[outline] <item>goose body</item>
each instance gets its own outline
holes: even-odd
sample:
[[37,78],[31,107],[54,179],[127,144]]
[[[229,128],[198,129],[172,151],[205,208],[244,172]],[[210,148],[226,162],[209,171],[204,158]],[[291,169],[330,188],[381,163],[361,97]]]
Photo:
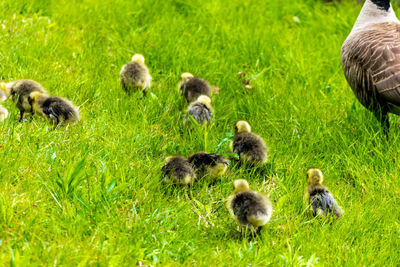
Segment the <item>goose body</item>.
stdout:
[[360,103],[372,112],[387,130],[389,127],[388,112],[394,113],[400,116],[400,23],[395,14],[390,4],[390,0],[366,0],[357,20],[351,32],[343,44],[341,51],[341,57],[343,70],[346,78],[349,84]]

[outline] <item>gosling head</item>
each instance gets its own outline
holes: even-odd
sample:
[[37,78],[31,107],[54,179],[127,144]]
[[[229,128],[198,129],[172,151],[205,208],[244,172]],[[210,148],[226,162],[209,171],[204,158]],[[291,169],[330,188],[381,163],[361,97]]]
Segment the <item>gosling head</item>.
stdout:
[[249,186],[248,182],[244,179],[237,179],[239,180],[234,180],[233,185],[234,189],[234,193],[236,194],[241,192],[244,191],[249,190]]
[[139,54],[135,54],[135,56],[134,54],[131,60],[132,62],[136,62],[144,64],[145,60],[143,55]]
[[245,121],[238,121],[235,125],[235,132],[236,134],[244,132],[251,132],[251,128],[249,124]]
[[175,156],[167,156],[164,161],[166,163],[167,163]]
[[208,96],[204,95],[200,95],[197,99],[197,101],[206,105],[211,105],[211,100]]
[[1,82],[0,85],[1,90],[2,90],[7,97],[10,97],[11,91],[11,84],[13,83],[8,83],[8,84],[4,82]]
[[183,82],[194,77],[193,74],[186,72],[182,74],[181,75],[180,77],[182,82]]
[[319,169],[315,168],[312,168],[307,171],[307,181],[309,185],[321,185],[323,181],[323,177],[322,173]]
[[7,98],[5,91],[5,89],[3,89],[3,86],[1,82],[0,84],[0,90],[1,88],[0,93],[0,102],[6,100]]

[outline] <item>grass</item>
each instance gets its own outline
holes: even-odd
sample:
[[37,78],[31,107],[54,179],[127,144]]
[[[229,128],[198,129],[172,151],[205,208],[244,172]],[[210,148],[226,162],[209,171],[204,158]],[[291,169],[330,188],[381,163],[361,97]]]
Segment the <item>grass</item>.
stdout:
[[[29,78],[39,81],[53,94],[68,98],[80,107],[82,122],[54,131],[40,116],[22,124],[17,121],[18,111],[13,103],[5,103],[12,117],[0,125],[0,262],[11,266],[40,265],[70,266],[81,265],[224,265],[335,266],[396,265],[399,261],[400,211],[400,120],[392,115],[390,137],[387,141],[376,119],[359,104],[347,84],[341,70],[340,49],[361,8],[351,0],[328,4],[313,0],[294,1],[152,0],[128,1],[63,0],[57,1],[36,0],[32,1],[6,0],[0,3],[0,75],[3,80]],[[173,154],[189,155],[200,150],[229,154],[229,139],[232,135],[234,122],[239,119],[248,120],[254,131],[264,138],[269,147],[269,162],[265,173],[235,168],[212,187],[198,183],[190,193],[192,202],[183,191],[166,188],[159,182],[164,157]],[[274,203],[274,215],[259,239],[247,240],[236,231],[236,225],[224,207],[223,200],[232,193],[232,179],[247,178],[253,188],[268,195]],[[206,131],[186,131],[183,126],[184,102],[179,96],[176,87],[180,74],[187,71],[205,78],[220,88],[222,93],[212,98],[215,111],[212,126]],[[312,218],[303,204],[306,169],[317,166],[325,173],[325,182],[346,212],[341,219],[332,224]],[[140,94],[127,96],[118,83],[120,68],[137,52],[144,54],[154,80],[152,94],[140,100]],[[254,89],[245,91],[236,74],[240,71],[248,71]]]

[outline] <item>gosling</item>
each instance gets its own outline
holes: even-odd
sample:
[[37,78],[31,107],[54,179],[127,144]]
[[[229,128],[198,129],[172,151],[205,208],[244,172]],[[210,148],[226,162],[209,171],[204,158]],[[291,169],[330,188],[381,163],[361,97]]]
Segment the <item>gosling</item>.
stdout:
[[70,101],[60,97],[52,96],[39,92],[32,92],[29,97],[29,103],[32,107],[34,112],[46,118],[53,124],[57,125],[61,124],[72,123],[80,120],[78,110]]
[[[2,90],[0,90],[0,102],[2,102],[6,100],[7,98],[7,97],[4,91]],[[1,87],[3,87],[2,85]]]
[[151,82],[152,78],[146,65],[145,64],[145,60],[143,56],[139,54],[135,54],[132,58],[130,62],[129,62],[123,66],[120,72],[120,81],[124,90],[129,94],[133,89],[134,91],[141,90],[145,95],[147,91],[151,86]]
[[35,81],[27,79],[18,80],[13,82],[5,83],[0,84],[2,90],[9,99],[16,103],[16,105],[20,112],[20,116],[19,121],[22,121],[25,112],[29,112],[33,115],[33,110],[31,105],[28,100],[29,96],[32,92],[37,92],[44,93],[46,92],[42,85]]
[[192,116],[196,121],[199,125],[207,125],[213,113],[213,109],[211,105],[211,100],[208,96],[204,95],[200,95],[196,101],[191,103],[188,108],[186,117],[184,122],[186,125],[187,117],[188,116]]
[[252,133],[250,126],[246,121],[238,121],[235,125],[235,134],[234,139],[232,143],[232,149],[234,153],[238,154],[239,160],[247,163],[254,164],[262,164],[266,163],[267,159],[267,149],[266,145],[264,141],[261,137],[256,134]]
[[322,216],[326,216],[335,215],[337,219],[342,215],[343,211],[338,205],[336,201],[326,186],[322,185],[323,180],[323,176],[321,170],[312,168],[307,171],[307,181],[308,185],[306,188],[305,199],[311,210],[314,217],[321,215]]
[[172,183],[176,185],[185,186],[191,187],[196,177],[195,171],[187,159],[181,156],[170,156],[166,158],[164,166],[162,168],[163,178],[166,183]]
[[4,121],[7,117],[8,119],[8,116],[9,114],[7,109],[0,105],[0,122]]
[[229,161],[224,158],[224,157],[220,155],[203,152],[198,152],[188,157],[188,161],[193,167],[195,171],[198,178],[203,177],[207,177],[210,182],[214,182],[226,172],[229,165]]
[[184,73],[181,75],[181,79],[178,86],[181,95],[184,96],[188,104],[197,100],[199,96],[204,95],[210,97],[211,97],[211,88],[209,84],[206,80],[196,77],[192,76],[194,75],[190,73]]
[[271,201],[267,197],[260,193],[250,190],[249,185],[247,181],[243,179],[233,181],[234,194],[227,198],[227,207],[231,214],[236,220],[242,228],[248,228],[254,233],[260,233],[261,229],[270,219],[272,215],[273,210]]

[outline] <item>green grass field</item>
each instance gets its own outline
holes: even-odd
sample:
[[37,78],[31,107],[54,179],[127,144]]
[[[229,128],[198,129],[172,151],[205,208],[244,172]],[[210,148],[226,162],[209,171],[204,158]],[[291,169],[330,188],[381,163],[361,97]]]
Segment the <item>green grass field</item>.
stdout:
[[[0,2],[0,78],[7,81],[23,78],[36,79],[53,94],[71,99],[80,109],[82,120],[77,124],[55,130],[43,119],[37,116],[23,124],[18,122],[18,111],[12,102],[3,103],[11,117],[0,125],[0,261],[2,266],[55,266],[98,265],[102,266],[179,265],[216,266],[220,265],[329,266],[386,266],[399,264],[400,237],[400,119],[392,115],[389,141],[385,138],[376,119],[359,104],[345,80],[340,64],[340,48],[362,7],[349,0],[336,5],[313,0],[291,1],[266,0],[242,1],[169,0],[111,1],[82,0],[36,1],[5,0]],[[269,162],[263,173],[234,167],[212,187],[199,183],[190,191],[190,201],[184,191],[165,188],[161,182],[161,169],[165,157],[172,154],[188,155],[201,150],[229,155],[229,142],[222,142],[232,137],[234,123],[241,118],[249,121],[254,131],[263,137],[269,147]],[[222,202],[232,193],[232,181],[238,178],[247,178],[252,188],[268,195],[274,204],[274,215],[258,239],[243,238]],[[182,72],[191,72],[220,87],[220,94],[213,97],[215,112],[212,126],[205,131],[188,131],[183,125],[185,104],[178,94],[177,83]],[[313,218],[303,203],[306,169],[318,166],[325,175],[325,182],[346,212],[332,224]],[[139,93],[127,96],[118,83],[120,69],[136,53],[143,53],[153,77],[152,93],[142,99]],[[254,90],[244,90],[237,75],[238,71],[248,71]]]

